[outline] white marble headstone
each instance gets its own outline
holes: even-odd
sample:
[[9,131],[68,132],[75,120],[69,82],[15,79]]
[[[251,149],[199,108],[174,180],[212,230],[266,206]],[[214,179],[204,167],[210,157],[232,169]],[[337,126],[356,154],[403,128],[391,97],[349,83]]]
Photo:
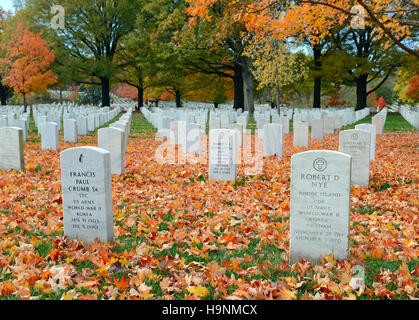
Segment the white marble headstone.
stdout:
[[312,120],[311,129],[311,138],[314,140],[323,140],[324,136],[324,120],[320,119],[314,119]]
[[267,124],[264,126],[263,149],[263,156],[270,156],[275,155],[282,158],[283,152],[283,140],[282,125],[277,123],[273,123],[271,124]]
[[293,139],[294,146],[299,147],[308,147],[309,141],[309,127],[308,123],[300,122],[296,122],[298,123],[294,123],[294,141]]
[[324,134],[334,134],[335,126],[335,118],[333,117],[325,117],[324,120]]
[[116,128],[102,128],[98,130],[98,148],[101,148],[110,152],[111,156],[111,173],[119,175],[124,173],[125,169],[125,133],[122,129]]
[[21,128],[13,127],[4,127],[0,129],[0,170],[24,170],[24,148],[23,131]]
[[373,124],[360,124],[355,126],[355,129],[360,130],[364,130],[370,132],[371,136],[370,153],[370,160],[373,161],[375,160],[376,138],[376,126]]
[[234,130],[226,129],[216,129],[210,131],[209,138],[209,180],[232,181],[236,182],[237,172],[237,148],[236,133]]
[[376,127],[376,134],[382,134],[384,129],[385,121],[384,116],[380,114],[378,114],[373,117],[372,118],[372,125],[373,123]]
[[56,123],[50,122],[45,122],[40,125],[41,139],[41,146],[42,150],[52,150],[57,151],[58,149],[58,126]]
[[341,131],[339,135],[339,152],[341,152],[352,156],[352,169],[351,184],[366,187],[370,186],[369,185],[370,152],[371,135],[367,130],[349,130]]
[[64,131],[64,141],[67,142],[71,142],[76,143],[77,141],[78,136],[77,135],[77,124],[76,120],[72,119],[64,119],[63,123]]
[[199,155],[201,154],[201,128],[199,124],[193,123],[186,123],[186,140],[184,146],[184,150],[182,150],[186,153],[195,153]]
[[340,152],[324,150],[299,153],[291,157],[291,185],[290,208],[290,259],[292,263],[299,262],[301,258],[317,263],[325,255],[333,254],[334,258],[339,260],[348,258],[349,235],[350,203],[351,156]]
[[61,169],[63,200],[64,235],[71,239],[81,239],[88,244],[92,243],[96,238],[101,242],[113,242],[113,219],[112,196],[111,165],[111,157],[109,152],[103,149],[92,147],[79,147],[65,150],[61,154]]

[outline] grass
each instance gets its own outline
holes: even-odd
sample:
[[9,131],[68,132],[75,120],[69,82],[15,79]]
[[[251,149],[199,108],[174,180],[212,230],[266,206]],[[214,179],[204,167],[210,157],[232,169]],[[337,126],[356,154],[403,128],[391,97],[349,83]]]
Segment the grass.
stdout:
[[[400,131],[408,131],[417,130],[398,113],[391,113],[390,111],[387,115],[386,122],[384,128],[385,131],[389,131],[393,132]],[[372,118],[375,114],[371,114],[359,121],[352,124],[352,125],[344,127],[342,130],[350,129],[354,129],[356,125],[365,123],[372,124]],[[256,130],[256,123],[253,117],[249,117],[249,120],[247,129],[251,129],[251,134],[254,135]],[[290,120],[289,129],[291,133],[293,130],[293,120]]]
[[[393,131],[391,132],[400,131],[406,131],[417,130],[409,123],[398,113],[393,113],[389,112],[387,115],[386,122],[385,121],[384,131]],[[363,119],[355,123],[350,126],[345,127],[345,129],[354,129],[356,125],[361,124],[367,123],[370,124],[372,123],[372,118],[375,114],[371,114],[369,115]]]
[[136,138],[140,136],[142,138],[147,138],[154,137],[154,136],[157,131],[157,129],[153,127],[151,123],[149,123],[142,113],[140,111],[136,111],[134,112],[133,113],[133,117],[131,127],[131,134],[137,136]]

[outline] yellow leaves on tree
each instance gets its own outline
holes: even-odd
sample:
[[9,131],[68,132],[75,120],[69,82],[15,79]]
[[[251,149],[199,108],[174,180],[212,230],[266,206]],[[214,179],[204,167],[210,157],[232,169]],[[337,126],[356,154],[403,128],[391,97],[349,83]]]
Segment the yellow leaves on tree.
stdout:
[[418,51],[406,45],[402,40],[411,36],[411,27],[417,27],[417,21],[409,19],[409,15],[416,9],[417,4],[400,0],[388,0],[370,1],[334,0],[322,1],[308,0],[283,2],[275,0],[242,1],[232,0],[227,1],[213,0],[186,0],[190,5],[186,11],[194,22],[198,16],[210,20],[210,12],[219,4],[229,8],[229,15],[236,20],[244,23],[247,30],[253,33],[257,37],[262,37],[266,34],[270,34],[278,40],[284,40],[288,37],[307,37],[314,44],[323,38],[329,35],[331,28],[339,26],[351,27],[351,22],[355,19],[358,25],[374,25],[378,30],[377,37],[388,39],[405,51],[417,57],[419,55]]
[[33,92],[45,92],[48,86],[56,82],[56,75],[48,68],[55,59],[55,55],[53,50],[49,50],[48,45],[41,37],[40,35],[32,32],[26,27],[22,23],[18,23],[16,28],[12,30],[7,40],[0,46],[5,52],[4,58],[0,59],[0,73],[5,84],[13,88],[16,93],[23,95],[26,106],[26,96]]

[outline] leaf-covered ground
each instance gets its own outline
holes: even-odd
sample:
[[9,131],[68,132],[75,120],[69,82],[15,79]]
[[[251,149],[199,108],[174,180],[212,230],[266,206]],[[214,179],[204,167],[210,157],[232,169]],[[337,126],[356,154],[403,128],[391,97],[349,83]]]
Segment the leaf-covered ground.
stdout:
[[[244,167],[240,165],[237,183],[209,182],[206,164],[159,164],[155,159],[155,153],[162,143],[154,139],[155,131],[141,114],[135,113],[127,156],[125,175],[112,177],[113,191],[115,241],[111,243],[86,245],[79,241],[66,239],[63,235],[63,219],[59,152],[40,150],[40,141],[32,125],[30,139],[25,145],[25,172],[0,171],[0,299],[368,299],[418,299],[418,196],[419,176],[418,131],[387,132],[377,137],[377,157],[371,166],[369,188],[353,187],[351,195],[350,258],[346,261],[338,261],[327,255],[319,266],[303,261],[293,265],[288,264],[289,228],[290,155],[311,149],[338,150],[338,134],[330,135],[323,141],[311,143],[309,148],[293,148],[290,134],[284,137],[284,157],[266,157],[262,173],[252,176],[244,176]],[[353,283],[352,266],[365,267],[365,289],[356,289]],[[96,135],[84,137],[77,144],[60,142],[60,151],[74,146],[96,145]]]

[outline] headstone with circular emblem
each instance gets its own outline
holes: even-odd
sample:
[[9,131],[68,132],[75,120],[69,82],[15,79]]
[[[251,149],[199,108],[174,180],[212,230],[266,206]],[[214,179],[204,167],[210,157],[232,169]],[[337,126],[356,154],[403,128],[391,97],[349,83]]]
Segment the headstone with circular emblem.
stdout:
[[290,208],[290,263],[299,262],[302,258],[317,264],[324,255],[333,254],[334,258],[339,260],[348,258],[350,202],[351,156],[340,152],[324,150],[316,150],[297,154],[291,157],[291,185]]

